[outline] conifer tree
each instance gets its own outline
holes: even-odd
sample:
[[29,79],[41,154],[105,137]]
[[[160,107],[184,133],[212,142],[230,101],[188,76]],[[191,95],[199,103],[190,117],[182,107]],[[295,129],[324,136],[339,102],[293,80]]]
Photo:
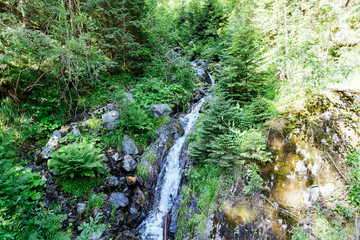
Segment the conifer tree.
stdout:
[[222,97],[217,97],[210,104],[210,106],[200,121],[199,126],[194,135],[194,141],[190,145],[190,155],[200,164],[209,164],[218,166],[223,168],[232,166],[237,158],[238,152],[237,148],[234,144],[233,137],[229,129],[238,123],[239,117],[239,109],[231,105],[229,101],[227,101]]
[[[129,71],[142,68],[141,61],[146,55],[147,51],[144,44],[147,40],[142,28],[146,11],[144,0],[122,0],[118,1],[108,0],[91,0],[83,3],[83,8],[90,16],[96,20],[97,26],[95,30],[95,35],[100,41],[102,47],[111,58],[116,61],[121,69],[125,71]],[[139,61],[136,64],[135,61]]]
[[[264,91],[265,83],[265,77],[264,73],[258,71],[259,62],[261,61],[260,56],[261,53],[260,44],[256,36],[255,30],[251,25],[249,21],[239,21],[239,17],[234,20],[239,22],[235,25],[240,27],[229,27],[227,30],[227,37],[226,35],[224,44],[228,46],[226,58],[224,61],[224,66],[223,77],[220,79],[219,84],[220,91],[223,92],[227,99],[235,100],[242,104],[250,101],[255,98]],[[234,22],[231,26],[235,26]]]

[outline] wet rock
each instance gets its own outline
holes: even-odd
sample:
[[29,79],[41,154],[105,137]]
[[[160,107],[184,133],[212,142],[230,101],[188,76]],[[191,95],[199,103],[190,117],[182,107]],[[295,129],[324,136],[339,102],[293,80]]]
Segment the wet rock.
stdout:
[[102,116],[102,122],[107,125],[106,126],[108,130],[112,130],[116,129],[118,124],[117,122],[119,119],[119,115],[118,111],[111,111],[106,113]]
[[42,150],[41,155],[43,159],[49,159],[51,153],[57,149],[59,145],[59,141],[61,138],[61,133],[59,131],[55,131],[49,141]]
[[129,215],[131,216],[127,219],[127,223],[126,224],[131,228],[135,228],[140,225],[140,224],[146,217],[145,213],[141,212],[138,212],[140,213]]
[[180,120],[172,118],[166,123],[166,125],[159,128],[156,134],[157,138],[154,143],[149,146],[149,150],[143,154],[141,158],[141,162],[146,162],[145,159],[148,154],[154,154],[155,160],[153,164],[149,165],[149,173],[147,178],[144,184],[145,191],[147,191],[149,195],[148,195],[146,203],[148,207],[151,207],[153,203],[153,197],[155,186],[156,188],[157,181],[161,166],[166,157],[169,150],[172,146],[175,141],[175,136],[181,136],[185,133],[182,126]]
[[128,176],[126,177],[126,181],[129,186],[133,186],[134,185],[138,182],[137,181],[136,177]]
[[128,198],[127,198],[125,193],[115,192],[111,194],[110,197],[109,201],[115,205],[117,209],[121,207],[126,207],[129,203],[129,202]]
[[119,186],[119,182],[120,183],[117,177],[114,176],[112,177],[108,180],[109,185],[114,187]]
[[170,115],[172,112],[172,111],[171,107],[167,104],[158,104],[150,107],[150,110],[153,114],[155,118],[162,118],[162,117]]
[[116,240],[140,240],[140,236],[139,238],[135,233],[130,230],[127,230],[123,232],[118,235],[115,239]]
[[211,79],[209,74],[209,70],[207,65],[205,61],[203,60],[196,60],[192,62],[191,63],[195,71],[195,73],[198,77],[200,81],[206,83],[210,83],[211,85]]
[[78,215],[81,216],[82,216],[86,209],[86,203],[78,203],[76,207]]
[[127,155],[124,157],[123,166],[124,170],[128,172],[134,171],[136,168],[137,164],[135,160],[129,155]]
[[122,142],[122,151],[124,154],[131,155],[135,155],[139,153],[139,152],[133,139],[130,138],[126,135],[125,135]]

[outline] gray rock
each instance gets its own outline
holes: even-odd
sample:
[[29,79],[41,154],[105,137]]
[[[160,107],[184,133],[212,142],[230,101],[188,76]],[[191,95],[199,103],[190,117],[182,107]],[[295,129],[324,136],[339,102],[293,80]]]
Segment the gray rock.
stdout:
[[48,142],[42,150],[41,155],[43,159],[49,159],[51,153],[56,150],[56,149],[59,145],[59,141],[61,138],[61,133],[59,131],[55,131],[52,136]]
[[86,203],[78,203],[77,206],[77,211],[78,215],[82,216],[86,209]]
[[133,140],[126,135],[125,135],[122,142],[122,152],[125,154],[135,155],[139,153],[139,152],[135,144],[134,140]]
[[132,93],[126,92],[123,94],[125,95],[125,99],[131,102],[134,101],[134,95]]
[[209,74],[209,70],[207,65],[205,61],[203,60],[196,60],[192,62],[191,63],[195,71],[195,75],[197,75],[197,76],[201,82],[208,83],[212,84],[211,83],[211,79]]
[[118,161],[119,159],[119,153],[116,152],[112,157],[112,158],[114,161]]
[[114,186],[114,187],[118,186],[120,182],[119,181],[117,177],[113,176],[114,177],[109,178],[108,182],[110,186]]
[[82,135],[79,129],[75,126],[74,126],[70,133],[70,134],[74,136],[78,136],[80,139]]
[[115,192],[111,194],[110,197],[109,201],[115,205],[117,209],[121,207],[126,207],[129,203],[129,202],[128,198],[127,198],[125,193]]
[[124,158],[123,167],[125,171],[130,172],[135,170],[137,165],[136,161],[129,155],[126,155]]
[[109,162],[109,159],[105,156],[103,156],[103,161],[105,162]]
[[117,122],[119,119],[119,113],[116,111],[111,111],[106,113],[102,115],[102,122],[107,125],[106,126],[108,130],[113,130],[117,128],[118,126]]
[[172,113],[172,111],[171,107],[167,104],[158,104],[150,107],[150,111],[153,113],[154,117],[159,118],[161,118]]

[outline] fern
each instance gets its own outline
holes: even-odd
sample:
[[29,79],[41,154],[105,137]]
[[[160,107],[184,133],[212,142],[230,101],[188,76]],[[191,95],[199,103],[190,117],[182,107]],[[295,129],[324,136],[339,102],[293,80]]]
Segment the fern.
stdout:
[[58,151],[51,153],[51,158],[48,163],[48,167],[53,171],[57,172],[64,177],[68,177],[73,178],[78,176],[83,177],[94,177],[98,174],[104,173],[102,169],[103,165],[102,160],[103,155],[99,153],[101,150],[97,148],[90,144],[84,143],[72,143],[67,146],[61,147]]

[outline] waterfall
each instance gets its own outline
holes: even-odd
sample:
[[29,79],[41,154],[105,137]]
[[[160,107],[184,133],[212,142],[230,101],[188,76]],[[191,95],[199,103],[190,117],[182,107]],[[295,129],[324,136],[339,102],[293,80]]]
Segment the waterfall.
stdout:
[[181,172],[180,161],[181,151],[185,142],[186,138],[193,128],[195,126],[199,113],[201,107],[206,98],[204,96],[193,108],[191,112],[184,117],[180,119],[184,127],[185,131],[184,135],[176,140],[176,141],[170,150],[166,158],[165,165],[162,169],[160,175],[164,177],[161,179],[160,188],[161,189],[159,201],[155,203],[153,209],[142,224],[143,231],[142,238],[144,240],[163,240],[163,220],[169,212],[178,194],[181,178]]

